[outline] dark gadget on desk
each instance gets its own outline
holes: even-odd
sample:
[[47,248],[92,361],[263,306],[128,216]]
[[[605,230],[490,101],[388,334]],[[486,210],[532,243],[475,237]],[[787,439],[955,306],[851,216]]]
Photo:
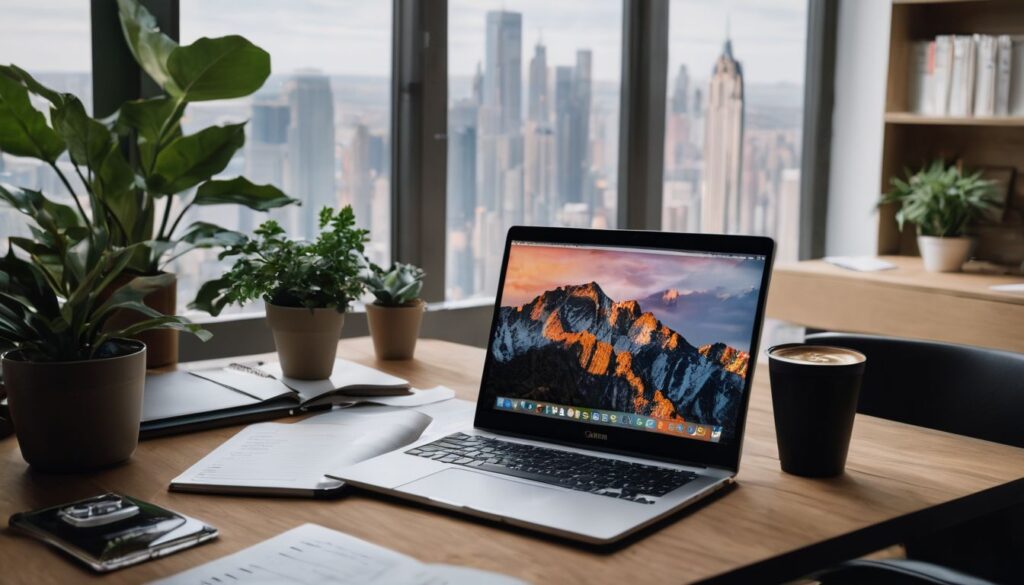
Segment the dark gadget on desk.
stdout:
[[757,237],[513,226],[508,234],[474,425],[448,437],[423,441],[329,474],[358,487],[590,543],[611,543],[711,494],[732,482],[738,471],[745,422],[774,249],[772,239]]
[[182,550],[216,537],[218,533],[216,529],[200,521],[143,501],[119,494],[107,493],[98,496],[30,512],[14,514],[10,520],[10,526],[61,550],[99,572],[111,571]]

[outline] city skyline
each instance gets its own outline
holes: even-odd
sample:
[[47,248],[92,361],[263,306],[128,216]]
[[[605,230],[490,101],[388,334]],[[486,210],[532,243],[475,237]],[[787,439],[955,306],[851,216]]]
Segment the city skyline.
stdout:
[[[618,57],[620,30],[613,22],[588,35],[557,34],[557,27],[540,26],[537,12],[502,17],[489,24],[486,11],[469,11],[481,17],[471,26],[453,4],[449,47],[466,46],[477,37],[505,38],[492,44],[490,58],[482,39],[477,54],[459,53],[475,63],[467,76],[455,61],[449,62],[448,215],[446,299],[494,295],[506,228],[513,223],[616,227],[620,80],[606,76],[609,46]],[[390,262],[390,65],[371,72],[314,72],[315,58],[289,74],[276,46],[269,45],[275,70],[261,91],[247,99],[191,104],[183,121],[187,133],[209,125],[249,120],[246,144],[221,176],[246,175],[255,182],[275,184],[306,203],[267,214],[224,207],[193,209],[187,220],[207,220],[247,232],[268,217],[275,217],[298,236],[312,235],[315,210],[322,204],[353,204],[360,224],[372,230],[371,254],[378,263]],[[779,258],[794,258],[798,226],[801,87],[778,77],[770,82],[750,81],[751,38],[731,42],[736,59],[743,67],[738,195],[745,208],[744,232],[786,236],[779,239]],[[697,53],[670,62],[667,96],[663,229],[701,231],[701,206],[707,198],[705,167],[706,111],[714,62],[698,62]],[[3,155],[0,159],[2,180],[39,187],[58,196],[64,191],[58,181],[26,160]],[[214,252],[202,251],[184,256],[176,267],[182,277],[182,300],[188,301],[189,287],[220,274]],[[90,73],[42,74],[40,81],[91,100]],[[24,219],[0,209],[0,226],[14,234],[24,232]],[[188,36],[228,33],[232,30],[213,30],[214,18],[206,29],[188,28]],[[611,45],[592,47],[587,42],[604,34],[616,37]],[[316,79],[316,87],[299,88],[298,78]],[[676,55],[681,40],[672,34],[670,56]],[[681,12],[674,8],[670,28],[678,27]],[[725,39],[718,34],[716,60]],[[391,19],[389,9],[376,16]],[[389,43],[382,51],[390,61]]]

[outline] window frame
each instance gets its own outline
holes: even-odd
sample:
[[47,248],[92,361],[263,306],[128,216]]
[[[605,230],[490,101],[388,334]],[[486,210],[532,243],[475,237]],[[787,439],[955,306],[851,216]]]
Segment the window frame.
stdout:
[[[447,166],[447,0],[392,0],[392,121],[391,242],[394,260],[420,265],[432,276],[425,281],[423,296],[429,303],[422,335],[484,346],[494,298],[445,303]],[[623,0],[617,226],[626,229],[660,230],[661,219],[670,0]],[[823,250],[835,57],[835,36],[838,0],[808,0],[801,183],[801,228],[799,249],[801,259],[820,256]],[[115,1],[91,0],[94,115],[109,116],[124,100],[154,96],[160,91],[135,63],[122,37]],[[263,315],[196,318],[216,336],[206,345],[189,336],[181,336],[181,361],[274,351]],[[180,19],[179,0],[141,0],[170,37],[179,38]],[[359,307],[347,315],[342,337],[367,335],[364,311]]]

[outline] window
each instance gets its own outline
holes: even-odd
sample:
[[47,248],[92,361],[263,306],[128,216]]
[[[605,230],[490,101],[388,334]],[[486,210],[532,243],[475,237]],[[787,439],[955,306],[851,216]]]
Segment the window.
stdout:
[[801,139],[807,5],[806,0],[780,0],[768,3],[745,0],[728,4],[710,3],[691,0],[672,0],[670,5],[668,90],[666,116],[662,228],[669,231],[740,233],[772,236],[777,240],[777,258],[781,261],[796,261],[799,239]]
[[[240,34],[272,54],[272,75],[261,90],[245,99],[191,103],[182,124],[186,134],[210,125],[248,120],[246,143],[222,174],[227,177],[242,175],[257,183],[272,183],[303,203],[265,214],[234,206],[218,206],[191,210],[187,221],[209,221],[247,233],[268,217],[276,218],[293,236],[316,237],[318,211],[324,206],[352,205],[359,225],[372,231],[367,254],[378,264],[390,263],[390,204],[391,2],[338,1],[327,3],[305,0],[285,3],[263,2],[180,0],[182,45],[201,37]],[[193,252],[178,259],[172,269],[179,274],[179,302],[183,309],[203,282],[220,275],[226,264],[217,261],[217,250]]]
[[[87,111],[92,112],[91,44],[89,3],[76,0],[63,0],[41,3],[30,0],[12,0],[4,4],[4,16],[0,21],[0,63],[17,65],[27,71],[43,84],[58,91],[72,93],[80,98]],[[0,153],[0,182],[43,191],[48,197],[70,204],[70,194],[55,171],[41,161]],[[25,215],[0,204],[0,252],[6,252],[8,236],[30,236]],[[57,165],[77,189],[80,185],[75,178],[66,152],[58,161]],[[49,103],[33,96],[33,105],[48,116]]]
[[514,224],[615,227],[616,219],[622,3],[616,0],[568,0],[555,3],[538,0],[499,1],[449,0],[448,52],[449,86],[448,137],[446,299],[452,300],[494,296],[507,228]]

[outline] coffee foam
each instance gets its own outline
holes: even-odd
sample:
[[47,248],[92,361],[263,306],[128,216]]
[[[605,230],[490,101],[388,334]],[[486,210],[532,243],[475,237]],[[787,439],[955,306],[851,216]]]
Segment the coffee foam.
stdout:
[[797,345],[786,347],[781,347],[769,352],[771,358],[804,365],[820,365],[824,366],[851,365],[866,361],[866,357],[860,352],[846,348],[829,346],[809,345]]

